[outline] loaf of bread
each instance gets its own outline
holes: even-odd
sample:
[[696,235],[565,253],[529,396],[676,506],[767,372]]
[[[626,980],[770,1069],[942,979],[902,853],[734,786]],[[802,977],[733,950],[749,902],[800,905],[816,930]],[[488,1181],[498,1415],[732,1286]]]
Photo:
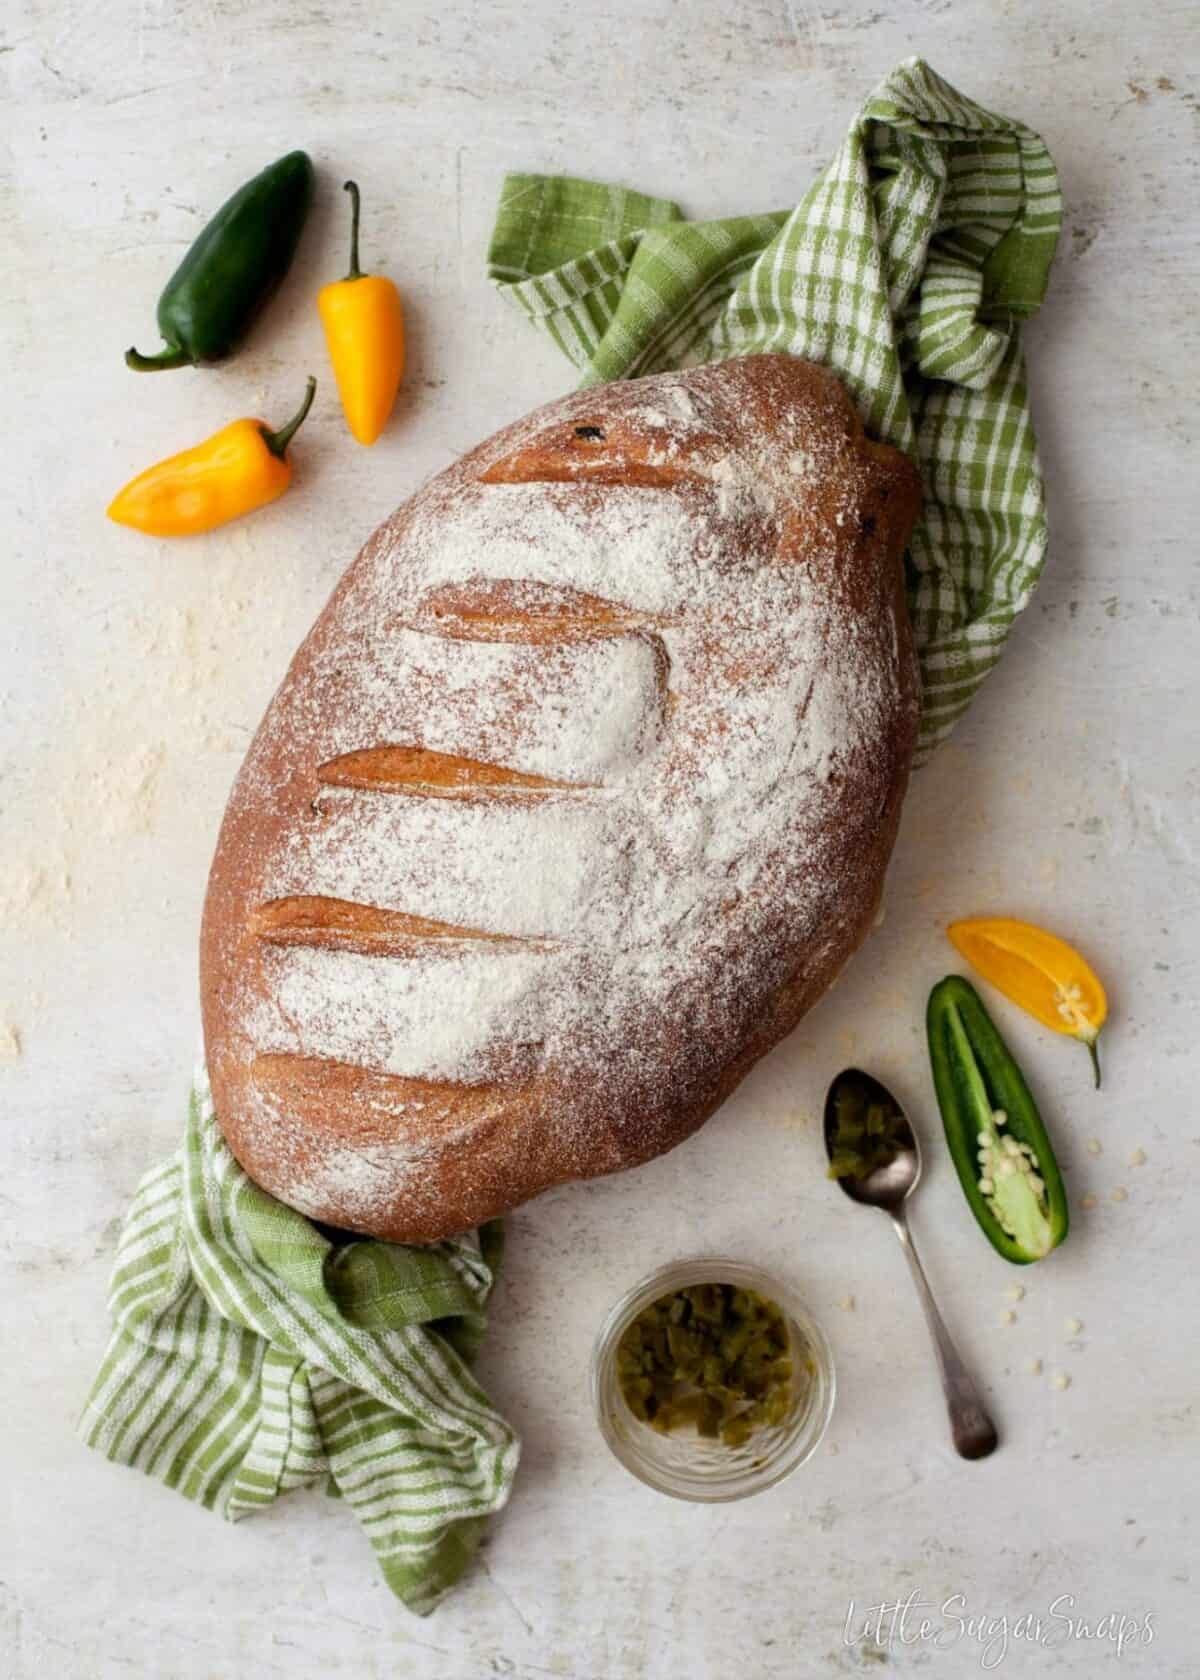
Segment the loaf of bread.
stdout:
[[252,1178],[284,1202],[331,1225],[405,1242],[432,1242],[507,1210],[551,1186],[640,1164],[686,1139],[826,989],[874,919],[916,741],[918,692],[902,583],[903,551],[921,499],[917,471],[902,454],[867,440],[850,398],[827,370],[786,356],[761,356],[575,393],[501,432],[426,485],[372,536],[301,647],[256,736],[227,806],[203,920],[201,978],[207,1055],[217,1113],[233,1151]]

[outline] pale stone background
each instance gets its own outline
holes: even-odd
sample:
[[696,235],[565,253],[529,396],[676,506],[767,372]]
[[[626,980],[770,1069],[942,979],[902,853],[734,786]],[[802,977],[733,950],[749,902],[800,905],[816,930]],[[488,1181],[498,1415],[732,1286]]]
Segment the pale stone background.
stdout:
[[[384,0],[9,0],[0,30],[5,146],[0,198],[5,494],[0,595],[0,1109],[3,1294],[0,1671],[6,1680],[257,1676],[765,1680],[858,1673],[867,1656],[842,1644],[846,1611],[908,1592],[1014,1620],[1070,1592],[1078,1616],[1153,1615],[1157,1639],[1122,1664],[1166,1680],[1195,1674],[1196,1395],[1198,848],[1196,377],[1196,9],[1185,0],[1136,7],[1096,0],[606,0],[427,6]],[[119,1218],[143,1169],[175,1145],[196,1029],[195,943],[208,856],[238,758],[291,652],[365,534],[424,477],[500,423],[567,387],[570,372],[487,287],[482,254],[504,170],[569,169],[675,196],[696,215],[793,203],[880,75],[915,50],[968,93],[1041,129],[1058,159],[1069,210],[1050,301],[1028,334],[1055,542],[1044,585],[969,721],[913,787],[881,928],[834,992],[696,1140],[636,1176],[555,1194],[517,1214],[483,1370],[527,1442],[517,1493],[470,1582],[427,1623],[391,1601],[346,1510],[305,1494],[234,1530],[81,1448],[71,1429],[105,1342],[104,1291]],[[826,1449],[790,1482],[742,1506],[701,1509],[660,1499],[631,1481],[602,1447],[585,1396],[589,1346],[604,1309],[644,1269],[695,1248],[730,1250],[786,1272],[830,1329],[842,1392]],[[1112,984],[1106,1089],[1093,1095],[1085,1055],[1000,1004],[998,1015],[1043,1099],[1076,1207],[1070,1245],[1030,1273],[1015,1327],[998,1323],[1012,1275],[973,1228],[939,1139],[920,1027],[927,986],[951,964],[943,923],[974,911],[1025,913],[1079,937]],[[324,357],[312,294],[343,267],[344,175],[354,172],[366,193],[365,256],[399,280],[412,322],[412,368],[396,424],[371,453],[345,436],[328,381],[296,453],[298,486],[276,509],[211,537],[172,547],[106,525],[102,507],[130,471],[248,411],[282,419]],[[320,198],[293,275],[245,354],[221,371],[138,381],[120,363],[126,343],[149,341],[157,290],[209,213],[243,177],[298,144],[317,160]],[[869,1061],[908,1099],[931,1147],[914,1223],[947,1314],[990,1391],[1006,1446],[974,1468],[952,1457],[918,1307],[886,1223],[856,1212],[822,1179],[814,1120],[829,1075],[851,1056]],[[1003,1674],[1093,1676],[1118,1666],[1104,1645],[1011,1646]],[[978,1661],[968,1645],[892,1647],[893,1670],[960,1680]],[[1064,1345],[1066,1317],[1084,1320],[1080,1346]]]

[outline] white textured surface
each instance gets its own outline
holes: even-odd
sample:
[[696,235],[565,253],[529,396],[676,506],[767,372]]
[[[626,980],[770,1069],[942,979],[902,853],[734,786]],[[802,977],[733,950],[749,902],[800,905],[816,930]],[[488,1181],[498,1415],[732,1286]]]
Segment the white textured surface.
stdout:
[[[1154,1615],[1156,1643],[1124,1654],[1125,1668],[1171,1680],[1194,1674],[1196,1406],[1196,995],[1200,983],[1195,396],[1196,21],[1186,0],[1133,9],[1078,0],[827,0],[827,5],[599,0],[589,7],[340,5],[14,0],[0,29],[8,153],[0,183],[6,490],[0,588],[0,1191],[4,1228],[0,1675],[9,1678],[411,1676],[432,1680],[800,1677],[859,1672],[862,1655],[841,1643],[846,1611],[909,1592],[1011,1620],[1073,1593],[1078,1615]],[[306,1496],[229,1531],[162,1488],[87,1454],[70,1431],[104,1343],[103,1296],[116,1224],[143,1167],[175,1144],[195,1026],[195,934],[209,851],[238,756],[293,648],[364,533],[431,469],[568,383],[566,367],[489,293],[481,257],[504,168],[570,168],[676,196],[696,214],[791,203],[879,74],[916,50],[966,91],[1041,128],[1058,158],[1070,212],[1050,302],[1028,334],[1055,536],[1047,580],[967,725],[914,786],[881,929],[833,994],[694,1142],[634,1176],[556,1194],[516,1215],[484,1373],[527,1439],[517,1495],[473,1578],[429,1623],[413,1622],[388,1597],[347,1512]],[[834,1337],[842,1390],[828,1445],[793,1481],[744,1506],[697,1510],[634,1485],[605,1453],[587,1408],[586,1357],[598,1320],[619,1289],[661,1259],[719,1247],[788,1272]],[[1106,1090],[1092,1095],[1084,1055],[998,1004],[997,1014],[1042,1097],[1076,1205],[1072,1239],[1007,1302],[1012,1275],[972,1227],[936,1132],[919,1019],[928,983],[952,964],[941,925],[974,910],[1026,913],[1080,938],[1113,984]],[[311,294],[342,266],[342,178],[353,171],[365,188],[365,258],[385,262],[407,298],[414,355],[398,421],[373,452],[356,450],[325,400],[297,445],[298,487],[276,509],[212,537],[172,548],[104,524],[103,503],[130,471],[245,411],[282,418],[324,359]],[[221,371],[134,381],[119,352],[149,338],[157,289],[204,219],[233,183],[294,144],[310,148],[322,173],[318,205],[294,274],[246,354]],[[914,1224],[946,1313],[989,1390],[1006,1442],[993,1461],[967,1468],[949,1454],[919,1312],[885,1223],[852,1209],[820,1177],[814,1119],[828,1075],[850,1057],[867,1060],[909,1100],[931,1148]],[[1113,1655],[1092,1643],[1047,1650],[1013,1639],[1001,1674],[1093,1676]],[[978,1662],[967,1645],[893,1647],[893,1670],[960,1679]]]

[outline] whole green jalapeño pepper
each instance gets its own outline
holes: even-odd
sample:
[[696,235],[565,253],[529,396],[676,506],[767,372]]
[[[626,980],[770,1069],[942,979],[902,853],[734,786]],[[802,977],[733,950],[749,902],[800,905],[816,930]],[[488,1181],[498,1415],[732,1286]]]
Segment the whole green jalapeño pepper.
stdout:
[[948,1146],[963,1189],[979,1226],[997,1251],[1014,1264],[1028,1264],[1042,1258],[1066,1238],[1069,1223],[1068,1206],[1062,1179],[1038,1109],[1021,1073],[971,984],[959,976],[948,976],[932,989],[927,1008],[927,1030],[933,1077]]
[[157,354],[143,355],[131,347],[124,360],[135,371],[153,371],[221,361],[232,353],[291,265],[313,193],[313,166],[307,154],[297,150],[277,161],[239,189],[205,226],[164,288],[158,303],[156,322],[167,345]]

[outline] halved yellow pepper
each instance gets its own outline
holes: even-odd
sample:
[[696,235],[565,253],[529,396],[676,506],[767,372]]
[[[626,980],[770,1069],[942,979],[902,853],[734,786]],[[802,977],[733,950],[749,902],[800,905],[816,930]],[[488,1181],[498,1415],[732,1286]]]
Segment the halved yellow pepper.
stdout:
[[369,447],[377,440],[390,416],[402,378],[405,361],[405,336],[401,297],[391,280],[382,275],[364,274],[359,267],[359,232],[360,198],[357,183],[348,180],[344,185],[352,200],[351,261],[346,278],[323,286],[318,296],[318,308],[348,427],[357,441]]
[[1097,1036],[1107,1017],[1108,1007],[1104,987],[1092,968],[1074,948],[1055,935],[1030,923],[1004,918],[960,920],[946,929],[951,943],[986,980],[1051,1030],[1074,1037],[1086,1045],[1091,1056],[1097,1088],[1101,1080]]

